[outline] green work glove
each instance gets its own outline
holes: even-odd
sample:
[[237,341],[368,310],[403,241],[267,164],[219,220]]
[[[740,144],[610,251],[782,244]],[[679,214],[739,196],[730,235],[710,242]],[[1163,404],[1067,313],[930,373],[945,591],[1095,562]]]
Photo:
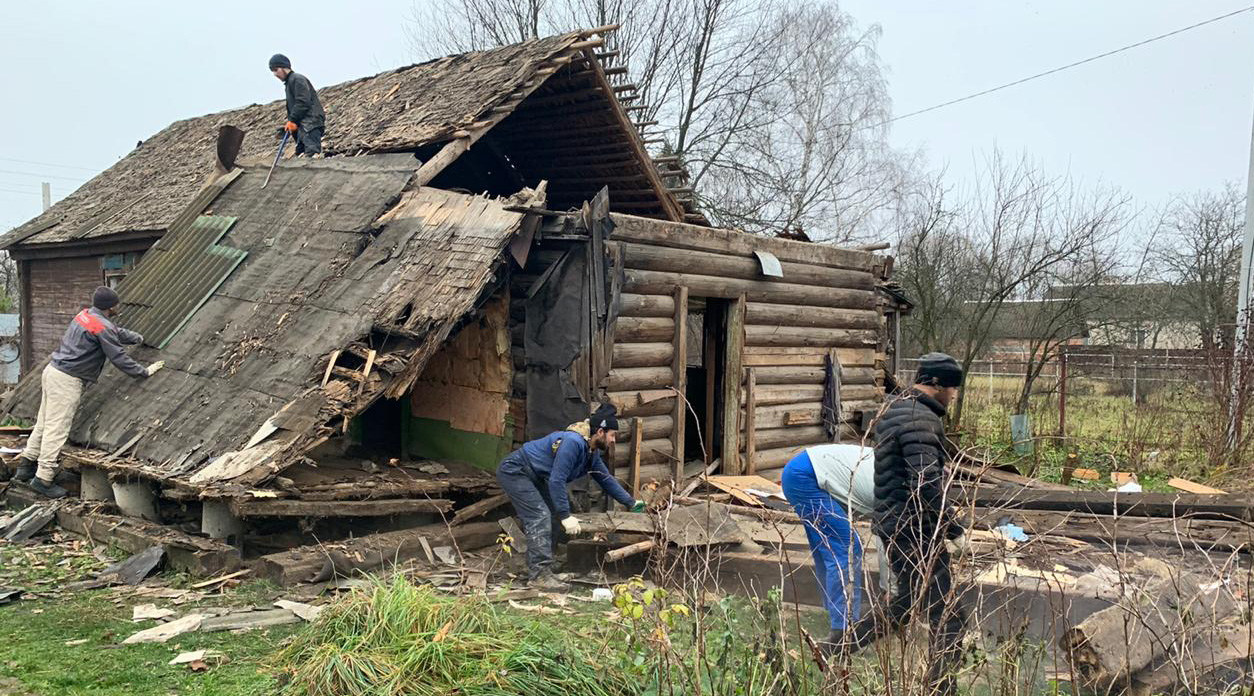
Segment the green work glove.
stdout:
[[646,503],[642,500],[636,500],[634,504],[630,508],[630,512],[637,513],[644,512],[646,508]]

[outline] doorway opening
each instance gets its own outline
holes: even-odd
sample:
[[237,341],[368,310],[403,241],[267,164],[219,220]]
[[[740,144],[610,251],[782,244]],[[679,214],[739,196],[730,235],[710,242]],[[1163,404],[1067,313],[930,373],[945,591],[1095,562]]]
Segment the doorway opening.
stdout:
[[724,386],[724,366],[726,361],[728,301],[714,298],[690,298],[688,303],[687,350],[687,377],[686,396],[689,407],[685,409],[685,455],[688,461],[703,460],[707,465],[721,456],[722,426],[722,394]]

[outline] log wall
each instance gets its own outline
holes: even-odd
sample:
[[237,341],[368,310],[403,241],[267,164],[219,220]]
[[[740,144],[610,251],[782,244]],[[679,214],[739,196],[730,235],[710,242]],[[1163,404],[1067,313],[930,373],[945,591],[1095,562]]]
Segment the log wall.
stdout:
[[[617,245],[624,268],[621,278],[620,316],[615,329],[611,371],[603,386],[619,409],[625,426],[619,441],[630,443],[630,417],[643,416],[640,481],[670,479],[674,470],[674,429],[681,405],[675,397],[677,288],[686,286],[690,300],[744,298],[743,328],[738,344],[739,381],[721,397],[738,404],[734,441],[739,457],[724,460],[723,474],[754,471],[770,478],[802,447],[830,441],[821,424],[826,356],[835,355],[841,366],[842,441],[857,441],[860,412],[878,409],[881,401],[883,355],[879,353],[885,320],[876,285],[883,272],[883,260],[869,253],[619,215],[610,242]],[[779,259],[784,277],[765,277],[755,251],[769,251]],[[629,447],[619,446],[614,462],[621,468],[629,464]],[[748,370],[753,370],[752,396],[746,391]],[[624,480],[629,476],[624,467],[615,473]]]

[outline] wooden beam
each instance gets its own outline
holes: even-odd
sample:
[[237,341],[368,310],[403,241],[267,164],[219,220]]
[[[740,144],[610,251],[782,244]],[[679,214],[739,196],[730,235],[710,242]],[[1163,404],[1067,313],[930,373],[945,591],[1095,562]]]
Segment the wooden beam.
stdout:
[[756,387],[756,376],[754,368],[748,368],[746,379],[746,394],[745,401],[746,405],[745,418],[746,443],[745,450],[746,454],[745,475],[754,475],[756,471],[756,441],[755,412],[757,403],[755,391]]
[[679,396],[675,401],[675,408],[673,416],[672,449],[675,458],[673,480],[676,486],[682,484],[685,459],[686,420],[687,406],[686,396],[687,376],[687,347],[688,287],[679,285],[674,292],[672,383]]
[[1177,518],[1186,516],[1203,518],[1254,521],[1254,503],[1239,496],[1227,496],[1162,493],[1120,493],[1103,491],[1014,489],[983,489],[972,492],[970,500],[976,507],[1084,512],[1094,514],[1139,517]]
[[471,519],[484,515],[509,501],[508,494],[502,493],[478,501],[467,506],[457,510],[452,520],[449,522],[450,526],[457,526]]
[[468,150],[471,144],[471,137],[462,137],[446,143],[436,155],[422,164],[415,176],[415,186],[424,186],[428,184],[442,171]]
[[314,501],[294,499],[256,498],[232,498],[230,504],[231,512],[239,517],[373,517],[403,514],[426,513],[443,513],[453,509],[452,501],[444,499],[403,499],[336,501]]
[[643,419],[636,416],[633,420],[633,427],[631,451],[631,463],[628,477],[631,494],[635,499],[640,499],[640,474],[641,458],[643,451],[643,438],[644,434]]
[[740,456],[740,395],[743,377],[742,373],[743,349],[745,342],[745,328],[744,324],[746,296],[742,294],[728,306],[727,331],[723,399],[723,434],[722,457],[725,474],[740,475],[744,470]]
[[719,320],[715,318],[707,303],[703,319],[704,336],[703,340],[704,352],[702,364],[706,373],[705,418],[704,428],[705,464],[710,466],[713,461],[714,439],[717,409],[716,369],[715,368],[718,345],[721,341],[717,331]]

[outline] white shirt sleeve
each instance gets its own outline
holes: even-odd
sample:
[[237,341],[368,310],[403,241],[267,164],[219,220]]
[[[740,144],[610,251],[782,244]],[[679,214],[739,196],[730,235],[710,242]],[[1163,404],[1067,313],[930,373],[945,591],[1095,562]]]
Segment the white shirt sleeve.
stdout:
[[830,444],[807,448],[807,452],[814,467],[818,485],[852,511],[864,515],[870,515],[874,508],[874,449],[852,444]]

